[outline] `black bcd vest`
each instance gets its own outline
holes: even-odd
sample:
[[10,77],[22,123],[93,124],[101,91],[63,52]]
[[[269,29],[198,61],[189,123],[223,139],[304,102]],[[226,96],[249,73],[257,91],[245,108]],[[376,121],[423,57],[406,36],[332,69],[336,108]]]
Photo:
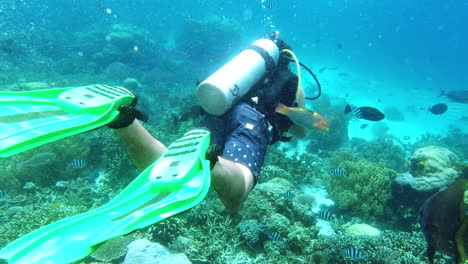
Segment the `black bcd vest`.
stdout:
[[[284,115],[275,112],[276,106],[280,103],[287,106],[296,106],[295,100],[298,81],[297,76],[287,69],[281,68],[269,74],[264,78],[261,79],[245,97],[244,101],[255,107],[258,111],[265,115],[268,121],[273,128],[272,135],[272,144],[277,141],[289,141],[290,137],[283,136],[285,134],[293,123],[289,118]],[[257,97],[256,101],[251,99]]]

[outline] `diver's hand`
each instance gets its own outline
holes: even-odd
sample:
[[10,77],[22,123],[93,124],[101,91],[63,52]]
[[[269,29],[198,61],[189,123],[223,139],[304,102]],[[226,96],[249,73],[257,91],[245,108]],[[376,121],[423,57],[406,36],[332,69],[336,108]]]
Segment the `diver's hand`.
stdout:
[[135,106],[123,105],[118,108],[120,113],[118,117],[113,121],[108,124],[107,126],[114,129],[118,129],[127,127],[133,123],[135,119],[142,120],[140,121],[147,122],[148,120],[148,115],[135,108]]

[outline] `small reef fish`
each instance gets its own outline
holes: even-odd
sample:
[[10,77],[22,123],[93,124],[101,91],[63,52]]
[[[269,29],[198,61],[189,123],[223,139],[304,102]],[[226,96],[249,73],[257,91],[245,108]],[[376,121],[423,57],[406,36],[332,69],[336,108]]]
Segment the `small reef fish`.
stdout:
[[464,104],[468,104],[468,90],[458,90],[456,91],[448,91],[446,92],[444,91],[443,90],[439,96],[445,96],[451,100],[455,102],[463,103]]
[[319,71],[316,72],[321,73],[326,70],[326,67],[323,67],[317,70]]
[[2,47],[1,50],[4,54],[10,55],[12,53],[12,49],[6,47]]
[[273,9],[275,6],[273,2],[272,1],[268,1],[262,0],[262,8],[271,9]]
[[55,160],[56,156],[54,153],[50,152],[44,152],[36,154],[27,160],[22,162],[15,165],[15,169],[29,168],[33,168],[41,166],[49,163]]
[[98,145],[100,143],[100,139],[97,137],[89,137],[91,138],[87,138],[83,139],[83,142],[90,147],[92,147]]
[[75,168],[83,168],[87,166],[87,162],[84,160],[74,160],[66,165],[68,166],[66,167]]
[[288,200],[292,200],[294,197],[294,193],[290,191],[286,191],[288,192],[283,193],[283,197]]
[[364,129],[368,127],[368,124],[362,124],[360,127],[360,129]]
[[[419,217],[419,222],[426,239],[427,245],[427,249],[426,253],[430,263],[434,263],[434,256],[436,251],[454,257],[455,261],[454,263],[463,264],[466,262],[466,254],[465,250],[468,249],[468,231],[466,228],[468,221],[468,215],[467,211],[468,205],[468,181],[463,179],[457,181],[446,188],[434,194],[426,200],[420,210]],[[466,176],[466,172],[463,174]]]
[[331,174],[339,176],[345,176],[347,175],[347,171],[345,169],[339,168],[334,168],[336,169],[332,169],[330,172]]
[[448,107],[447,105],[443,103],[433,105],[431,108],[427,109],[432,113],[436,115],[439,115],[445,113],[447,111]]
[[382,112],[377,109],[373,107],[366,107],[368,106],[361,107],[357,107],[353,105],[347,104],[345,108],[344,114],[347,114],[351,112],[352,114],[358,118],[367,120],[372,121],[379,121],[383,119],[384,118],[384,114]]
[[96,171],[92,172],[89,176],[89,179],[94,180],[96,180],[100,175],[100,173]]
[[330,213],[331,212],[320,210],[322,211],[317,212],[316,215],[318,218],[323,220],[328,221],[332,220],[334,218],[334,214]]
[[0,41],[0,49],[4,54],[8,55],[12,54],[13,50],[12,49],[13,43],[13,39],[7,39]]
[[307,128],[311,129],[322,130],[328,131],[329,129],[328,123],[326,121],[321,115],[316,112],[310,110],[305,108],[297,107],[288,107],[282,104],[278,104],[275,110],[278,113],[282,114],[286,116],[293,122],[297,125]]
[[278,233],[274,232],[268,232],[268,234],[267,235],[270,240],[275,241],[282,241],[282,238]]
[[354,260],[363,259],[364,257],[364,255],[363,250],[362,250],[358,248],[351,248],[343,250],[343,255],[353,259]]

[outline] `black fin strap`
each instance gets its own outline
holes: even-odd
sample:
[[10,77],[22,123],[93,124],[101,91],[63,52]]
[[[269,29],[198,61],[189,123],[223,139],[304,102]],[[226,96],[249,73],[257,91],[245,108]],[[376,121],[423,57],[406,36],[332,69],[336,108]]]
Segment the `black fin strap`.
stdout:
[[118,109],[120,113],[118,117],[113,121],[108,124],[107,126],[111,128],[116,129],[124,128],[129,126],[137,119],[142,120],[140,121],[147,122],[148,120],[148,115],[138,110],[133,106],[126,105],[122,105]]
[[219,160],[218,156],[221,154],[221,149],[217,144],[213,144],[209,146],[205,154],[206,159],[210,161],[210,170],[212,170],[215,165]]

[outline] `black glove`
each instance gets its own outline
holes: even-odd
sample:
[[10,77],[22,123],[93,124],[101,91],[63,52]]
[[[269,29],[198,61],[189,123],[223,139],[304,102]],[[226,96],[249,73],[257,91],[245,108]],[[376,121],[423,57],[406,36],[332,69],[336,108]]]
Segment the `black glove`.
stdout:
[[214,144],[213,144],[209,146],[205,154],[205,158],[210,161],[210,170],[212,170],[218,160],[218,157],[221,153],[221,149],[218,145]]
[[123,105],[118,108],[120,113],[118,117],[113,121],[108,124],[107,126],[114,129],[118,129],[127,127],[133,123],[135,119],[138,119],[144,122],[148,122],[148,116],[144,113],[136,109],[134,105],[131,106],[127,105]]

